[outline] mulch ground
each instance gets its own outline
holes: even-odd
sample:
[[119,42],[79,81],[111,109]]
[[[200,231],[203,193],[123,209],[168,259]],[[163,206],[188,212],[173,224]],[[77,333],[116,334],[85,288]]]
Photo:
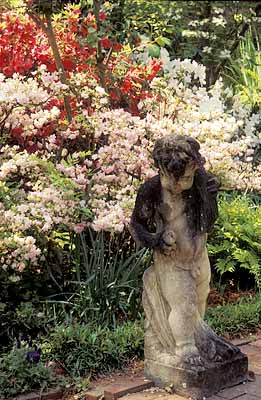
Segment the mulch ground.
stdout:
[[223,293],[221,293],[216,289],[211,289],[211,290],[208,297],[208,306],[213,307],[221,305],[232,304],[233,304],[237,302],[242,298],[247,298],[251,299],[251,298],[255,297],[255,293],[253,290],[247,291],[238,291],[228,288],[229,289],[225,289]]

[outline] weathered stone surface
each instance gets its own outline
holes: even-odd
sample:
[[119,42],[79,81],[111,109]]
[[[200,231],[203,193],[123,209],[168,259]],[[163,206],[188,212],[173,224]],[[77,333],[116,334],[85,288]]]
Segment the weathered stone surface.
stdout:
[[249,358],[249,369],[259,374],[261,374],[261,352],[259,347],[254,345],[255,342],[252,343],[241,347],[241,349]]
[[259,397],[257,398],[261,399],[261,375],[256,375],[256,380],[255,382],[251,382],[248,386],[247,384],[247,392],[249,395],[253,395]]
[[223,390],[218,393],[219,394],[217,395],[223,399],[233,399],[237,397],[240,397],[246,394],[247,394],[247,385],[245,384],[239,384],[241,385],[234,386],[230,388]]
[[254,371],[256,372],[254,373],[261,375],[261,366],[258,362],[257,364],[250,363],[249,366],[250,369]]
[[253,338],[249,338],[250,337],[246,338],[238,338],[231,340],[231,343],[236,346],[240,347],[246,345],[251,344],[253,343],[255,339]]
[[[212,367],[204,368],[187,369],[181,368],[170,367],[146,360],[145,365],[145,374],[156,382],[156,384],[162,387],[171,386],[175,393],[185,396],[189,396],[195,399],[203,399],[203,397],[210,396],[217,393],[223,388],[234,385],[247,380],[247,374],[248,366],[247,357],[241,354],[232,360],[217,364],[213,364]],[[245,374],[241,372],[245,370]]]
[[[221,398],[219,396],[215,395],[213,396],[212,396],[207,400],[221,400]],[[183,397],[183,399],[184,399],[184,398]]]
[[255,346],[252,345],[254,344],[249,344],[241,346],[241,351],[248,355],[258,355],[257,351],[255,350],[257,350]]
[[[203,321],[208,294],[211,271],[206,246],[207,234],[211,229],[218,215],[216,197],[218,185],[216,180],[204,170],[204,160],[199,153],[200,145],[195,139],[185,136],[168,135],[156,141],[153,156],[155,164],[160,173],[143,184],[138,193],[131,221],[132,232],[136,240],[143,245],[154,249],[154,264],[145,271],[143,279],[143,304],[146,318],[145,325],[145,374],[159,385],[173,385],[178,393],[198,398],[216,393],[223,388],[247,380],[247,359],[236,346],[217,336]],[[150,230],[154,225],[156,232]]]

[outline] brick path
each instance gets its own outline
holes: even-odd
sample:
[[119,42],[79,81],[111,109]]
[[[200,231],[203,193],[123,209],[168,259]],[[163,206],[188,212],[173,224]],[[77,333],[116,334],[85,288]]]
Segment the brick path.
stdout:
[[[148,388],[149,384],[140,373],[131,377],[120,377],[112,384],[105,387],[101,387],[87,393],[86,394],[85,400],[97,400],[101,398],[108,400],[114,400],[118,398],[122,400],[186,400],[185,398],[174,394],[170,394],[163,390],[156,387]],[[247,354],[249,359],[249,370],[255,372],[255,381],[245,383],[223,390],[216,395],[207,399],[210,400],[261,400],[261,332],[250,340],[234,341],[234,344],[238,345],[243,353]],[[142,384],[146,385],[143,391],[137,391],[142,389]],[[137,390],[135,390],[135,382],[137,385]],[[128,392],[128,385],[130,389]],[[136,391],[138,393],[132,393]]]
[[[248,355],[249,361],[249,370],[255,372],[255,382],[248,382],[245,384],[241,384],[224,390],[220,392],[216,395],[209,398],[208,400],[261,400],[261,335],[258,335],[256,340],[244,345],[245,344],[235,343],[239,345],[242,352]],[[159,399],[170,400],[184,400],[184,397],[176,395],[171,395],[164,392],[159,392],[153,391],[154,387],[152,389],[142,392],[122,397],[122,400],[154,400]]]

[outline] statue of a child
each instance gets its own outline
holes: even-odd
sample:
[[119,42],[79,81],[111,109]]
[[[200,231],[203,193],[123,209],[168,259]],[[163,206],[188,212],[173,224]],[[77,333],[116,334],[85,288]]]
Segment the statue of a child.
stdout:
[[154,250],[154,263],[144,274],[143,304],[146,318],[145,327],[145,359],[149,365],[150,361],[166,365],[193,368],[202,367],[210,363],[220,362],[231,357],[240,350],[217,336],[203,321],[208,293],[211,273],[206,246],[207,233],[211,230],[218,215],[216,197],[218,190],[218,182],[213,176],[206,172],[204,165],[205,159],[199,154],[200,146],[196,140],[190,137],[170,135],[156,141],[153,153],[153,159],[160,173],[141,185],[138,193],[131,221],[131,230],[136,241]]

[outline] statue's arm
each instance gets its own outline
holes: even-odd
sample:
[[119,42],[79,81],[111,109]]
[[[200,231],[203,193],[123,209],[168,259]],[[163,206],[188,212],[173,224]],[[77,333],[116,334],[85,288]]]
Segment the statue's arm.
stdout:
[[218,211],[217,196],[220,186],[219,180],[213,175],[209,173],[207,173],[207,186],[208,200],[209,206],[207,210],[207,216],[208,224],[207,222],[208,227],[207,232],[209,233],[212,229],[216,220],[218,217]]
[[135,241],[139,243],[143,246],[150,248],[156,248],[159,244],[161,233],[154,233],[150,232],[149,226],[151,222],[155,222],[154,220],[155,214],[155,210],[156,206],[159,201],[161,186],[159,176],[155,176],[147,181],[139,188],[136,199],[134,209],[132,214],[131,221],[130,229]]
[[209,196],[210,196],[214,199],[216,199],[220,186],[219,180],[213,175],[209,173],[207,173],[207,189]]

